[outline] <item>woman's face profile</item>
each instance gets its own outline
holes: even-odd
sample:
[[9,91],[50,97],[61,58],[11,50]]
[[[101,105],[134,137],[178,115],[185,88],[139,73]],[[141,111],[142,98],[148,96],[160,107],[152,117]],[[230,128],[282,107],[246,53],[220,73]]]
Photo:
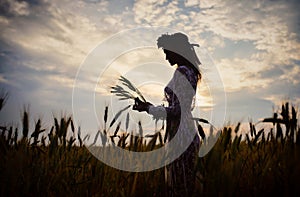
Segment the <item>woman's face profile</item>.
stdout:
[[179,61],[179,55],[173,52],[166,49],[164,49],[164,52],[166,56],[166,60],[168,60],[171,66],[172,66],[178,63]]

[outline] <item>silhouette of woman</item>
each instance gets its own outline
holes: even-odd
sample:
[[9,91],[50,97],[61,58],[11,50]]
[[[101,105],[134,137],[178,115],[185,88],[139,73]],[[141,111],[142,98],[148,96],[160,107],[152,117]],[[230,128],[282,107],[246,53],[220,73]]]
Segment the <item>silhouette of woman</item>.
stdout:
[[175,135],[179,135],[180,142],[179,142],[178,147],[184,147],[182,144],[190,137],[192,142],[184,152],[179,157],[166,167],[166,192],[168,196],[189,196],[193,194],[195,178],[194,171],[200,144],[200,140],[197,134],[195,136],[195,128],[191,112],[198,82],[200,81],[201,77],[198,67],[201,64],[194,50],[194,44],[190,44],[186,35],[181,33],[177,33],[173,34],[164,34],[159,37],[157,41],[158,48],[162,48],[171,66],[177,65],[177,67],[172,78],[164,90],[165,96],[168,103],[168,107],[160,106],[155,106],[148,102],[143,102],[137,98],[135,100],[135,104],[132,109],[140,112],[144,111],[152,115],[157,118],[162,117],[166,118],[166,137],[169,142]]

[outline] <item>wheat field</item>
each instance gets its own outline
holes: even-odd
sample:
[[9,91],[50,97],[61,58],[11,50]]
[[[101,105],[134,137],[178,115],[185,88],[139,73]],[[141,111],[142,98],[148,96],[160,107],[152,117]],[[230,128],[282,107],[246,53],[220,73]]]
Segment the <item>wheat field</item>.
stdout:
[[[138,173],[121,171],[106,165],[94,157],[87,149],[86,138],[89,136],[81,136],[80,128],[75,128],[71,115],[53,119],[53,125],[50,129],[43,128],[41,119],[37,120],[34,128],[29,127],[30,115],[25,109],[22,114],[22,126],[18,128],[13,126],[0,126],[0,196],[165,196],[164,169]],[[256,124],[249,122],[248,130],[242,135],[240,131],[240,123],[222,128],[217,142],[211,151],[205,156],[198,159],[195,171],[196,181],[196,190],[193,196],[257,196],[268,195],[295,196],[299,193],[298,186],[300,182],[300,128],[298,124],[296,108],[288,103],[283,103],[280,110],[274,113],[273,117],[263,119],[259,125],[270,125],[258,130]],[[146,137],[138,137],[121,130],[116,115],[112,120],[108,120],[107,113],[108,109],[106,105],[103,119],[107,127],[100,130],[92,137],[94,143],[100,141],[108,147],[114,145],[132,151],[151,151],[164,145],[162,133],[158,132],[146,141]],[[115,125],[113,135],[107,134],[107,129]],[[213,136],[206,136],[207,140]]]

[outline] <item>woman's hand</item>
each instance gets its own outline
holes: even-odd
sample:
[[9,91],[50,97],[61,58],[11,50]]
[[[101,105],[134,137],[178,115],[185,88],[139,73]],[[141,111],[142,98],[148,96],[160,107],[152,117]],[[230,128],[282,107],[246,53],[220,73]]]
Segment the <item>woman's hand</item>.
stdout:
[[141,101],[138,97],[136,98],[135,99],[135,104],[134,104],[132,109],[140,112],[144,111],[149,112],[149,108],[152,104],[148,102],[145,102]]

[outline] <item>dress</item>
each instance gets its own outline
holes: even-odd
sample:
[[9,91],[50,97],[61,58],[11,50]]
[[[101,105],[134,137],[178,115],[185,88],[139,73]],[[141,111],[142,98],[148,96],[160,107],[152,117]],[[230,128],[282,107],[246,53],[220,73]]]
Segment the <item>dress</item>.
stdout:
[[195,175],[194,170],[199,149],[200,141],[198,135],[195,135],[195,127],[191,112],[193,100],[195,96],[198,78],[197,73],[190,67],[182,65],[178,67],[174,73],[173,77],[164,90],[166,99],[168,103],[168,107],[157,106],[151,106],[148,112],[154,116],[160,116],[164,110],[166,117],[166,133],[168,141],[172,140],[175,135],[178,134],[180,141],[179,147],[183,145],[188,136],[193,137],[192,142],[182,154],[170,164],[166,168],[166,187],[167,196],[191,196],[194,189]]

